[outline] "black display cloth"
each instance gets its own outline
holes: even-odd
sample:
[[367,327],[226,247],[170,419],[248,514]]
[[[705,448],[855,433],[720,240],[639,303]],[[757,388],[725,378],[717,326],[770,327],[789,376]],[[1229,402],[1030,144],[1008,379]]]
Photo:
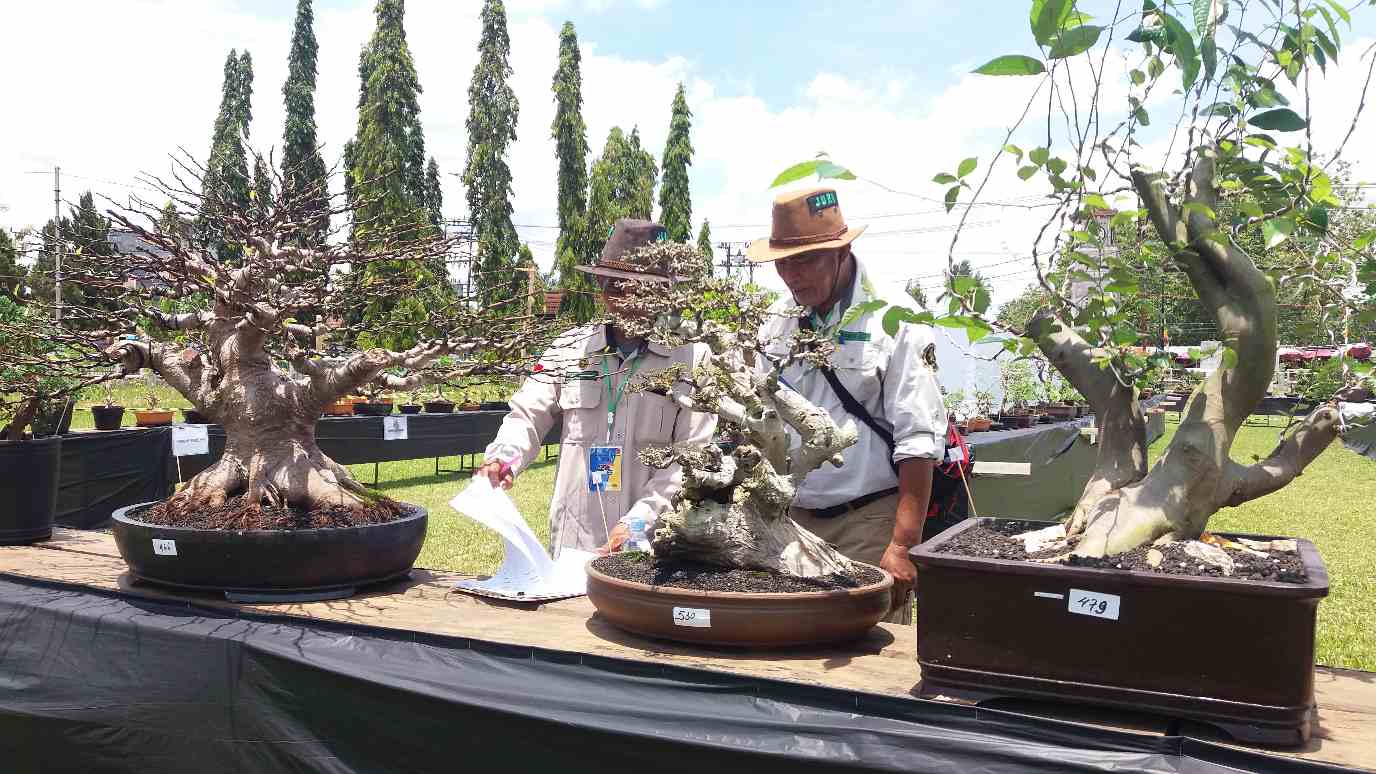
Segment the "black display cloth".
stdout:
[[1187,737],[1136,734],[976,707],[810,686],[733,674],[482,641],[196,606],[0,574],[0,757],[7,772],[330,772],[542,771],[763,772],[833,771],[1130,772],[1339,771],[1343,769],[1235,749]]
[[167,428],[103,432],[78,432],[64,436],[61,473],[55,524],[65,527],[87,529],[98,527],[108,523],[114,510],[127,505],[165,498],[169,495],[176,475]]

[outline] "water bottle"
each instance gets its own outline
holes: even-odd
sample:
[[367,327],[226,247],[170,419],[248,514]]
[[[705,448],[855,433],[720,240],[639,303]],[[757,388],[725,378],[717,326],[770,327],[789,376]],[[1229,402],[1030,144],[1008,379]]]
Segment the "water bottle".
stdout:
[[630,519],[627,524],[629,536],[622,550],[627,551],[638,551],[651,552],[650,540],[647,534],[647,525],[644,518],[638,516]]

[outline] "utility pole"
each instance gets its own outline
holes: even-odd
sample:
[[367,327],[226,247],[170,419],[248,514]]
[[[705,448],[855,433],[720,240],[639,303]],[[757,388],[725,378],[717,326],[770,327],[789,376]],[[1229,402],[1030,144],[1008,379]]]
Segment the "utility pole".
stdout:
[[60,323],[62,316],[63,245],[61,229],[60,167],[55,165],[54,170],[54,231],[53,235],[55,255],[55,321]]
[[754,278],[755,264],[745,259],[744,247],[747,243],[735,242],[719,242],[717,247],[725,252],[725,260],[719,265],[725,269],[726,277],[734,277],[736,269],[744,269],[748,272],[749,282],[753,284]]

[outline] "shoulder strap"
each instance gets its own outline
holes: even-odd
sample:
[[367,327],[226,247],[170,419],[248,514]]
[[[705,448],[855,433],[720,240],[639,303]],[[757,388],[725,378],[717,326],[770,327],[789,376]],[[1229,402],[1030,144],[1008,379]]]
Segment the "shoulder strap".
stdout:
[[[896,446],[892,432],[880,425],[868,411],[850,392],[843,384],[833,368],[827,366],[818,368],[839,399],[847,412],[863,423],[885,443],[889,451],[889,462],[896,472],[897,466],[892,456]],[[811,320],[807,317],[799,318],[799,327],[812,331]]]

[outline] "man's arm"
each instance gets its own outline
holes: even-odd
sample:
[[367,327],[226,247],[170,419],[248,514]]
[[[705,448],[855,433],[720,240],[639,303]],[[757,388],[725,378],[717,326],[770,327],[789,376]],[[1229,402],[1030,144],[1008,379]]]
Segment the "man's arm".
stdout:
[[916,569],[909,557],[908,550],[920,542],[931,493],[934,459],[909,458],[900,462],[898,470],[899,488],[896,518],[892,539],[881,560],[880,566],[894,576],[893,608],[906,603],[908,593],[915,585]]
[[516,475],[528,465],[538,453],[559,412],[559,375],[562,362],[559,353],[552,353],[552,357],[542,358],[540,371],[526,378],[510,400],[511,410],[504,419],[494,440],[485,448],[484,463],[474,475],[485,475],[494,487],[511,488]]

